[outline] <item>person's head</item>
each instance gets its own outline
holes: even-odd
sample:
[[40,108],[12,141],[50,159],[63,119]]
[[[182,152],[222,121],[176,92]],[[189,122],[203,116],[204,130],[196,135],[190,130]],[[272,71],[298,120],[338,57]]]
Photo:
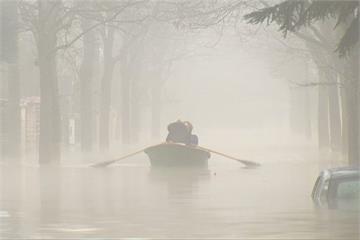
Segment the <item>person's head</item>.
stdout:
[[193,125],[188,121],[185,121],[184,123],[190,133],[191,133],[193,129]]

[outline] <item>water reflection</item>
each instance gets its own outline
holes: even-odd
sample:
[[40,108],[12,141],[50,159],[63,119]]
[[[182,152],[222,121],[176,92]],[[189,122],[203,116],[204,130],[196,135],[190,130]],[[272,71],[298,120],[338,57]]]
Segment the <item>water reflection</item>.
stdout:
[[310,198],[311,189],[318,172],[318,164],[307,161],[265,163],[260,169],[243,169],[241,165],[230,162],[226,164],[221,160],[214,159],[208,169],[166,168],[151,168],[139,159],[139,164],[121,165],[102,169],[69,167],[55,168],[22,167],[14,168],[1,166],[0,229],[2,238],[89,238],[94,237],[123,238],[127,237],[152,238],[267,238],[355,239],[359,234],[359,220],[358,213],[315,209]]
[[186,198],[192,197],[192,194],[196,194],[198,192],[199,182],[209,181],[210,177],[210,170],[206,168],[199,168],[183,167],[179,168],[171,167],[166,167],[162,168],[160,167],[150,168],[149,175],[149,181],[154,184],[158,184],[161,186],[165,186],[169,195],[169,198],[173,199],[181,197]]
[[19,237],[19,233],[21,230],[21,213],[17,210],[25,208],[22,204],[23,197],[22,184],[22,172],[14,166],[9,166],[8,169],[1,168],[1,190],[0,199],[1,203],[0,208],[1,213],[0,218],[0,231],[2,237],[4,232],[11,232],[15,233],[13,237]]
[[43,226],[42,229],[50,225],[54,224],[58,222],[60,217],[60,210],[62,195],[61,187],[62,177],[62,172],[60,168],[56,167],[52,167],[42,167],[38,169],[39,173],[38,185],[39,187],[40,218],[40,226]]

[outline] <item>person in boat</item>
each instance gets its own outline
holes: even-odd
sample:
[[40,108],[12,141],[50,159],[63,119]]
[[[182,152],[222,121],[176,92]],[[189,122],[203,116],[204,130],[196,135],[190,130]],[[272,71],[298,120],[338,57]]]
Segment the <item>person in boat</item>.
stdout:
[[188,145],[197,145],[198,143],[198,138],[197,136],[192,134],[192,131],[193,127],[191,123],[187,121],[184,122],[180,120],[177,121],[169,124],[167,128],[169,133],[166,139],[166,142],[182,143]]
[[179,143],[189,144],[190,140],[189,132],[187,127],[183,121],[179,120],[176,120],[178,121],[169,124],[167,128],[168,130],[168,134],[166,140],[166,142],[170,142]]
[[193,125],[188,121],[185,121],[184,123],[187,127],[189,134],[189,145],[192,145],[197,146],[198,144],[198,136],[194,134],[192,134],[193,129]]

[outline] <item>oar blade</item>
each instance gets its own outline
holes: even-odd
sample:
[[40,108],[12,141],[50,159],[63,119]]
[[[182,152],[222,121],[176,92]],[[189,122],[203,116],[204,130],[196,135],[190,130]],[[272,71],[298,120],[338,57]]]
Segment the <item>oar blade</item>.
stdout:
[[256,168],[262,166],[258,163],[254,162],[245,160],[240,160],[242,161],[238,161],[240,162],[246,166],[246,168]]
[[100,168],[105,167],[112,163],[113,161],[114,163],[113,159],[112,161],[102,162],[93,164],[89,167]]

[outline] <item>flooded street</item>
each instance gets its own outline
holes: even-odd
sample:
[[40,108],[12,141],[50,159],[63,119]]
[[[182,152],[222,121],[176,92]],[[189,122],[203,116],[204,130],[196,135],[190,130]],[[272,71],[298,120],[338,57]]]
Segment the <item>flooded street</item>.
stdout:
[[32,167],[12,168],[1,166],[1,197],[0,208],[1,238],[6,239],[27,239],[44,238],[49,239],[100,238],[188,238],[199,239],[203,238],[290,239],[359,239],[359,216],[357,212],[352,212],[318,209],[314,207],[310,197],[312,187],[320,168],[319,163],[310,158],[316,156],[315,152],[308,151],[301,155],[291,152],[270,151],[261,155],[251,154],[258,159],[267,155],[267,161],[261,160],[262,167],[255,169],[244,169],[241,164],[215,156],[211,158],[208,169],[159,169],[151,168],[145,155],[141,155],[107,168],[96,169],[85,167],[62,167],[58,169],[51,169]]
[[360,240],[360,172],[360,85],[359,0],[152,0],[0,0],[0,239],[257,239]]

